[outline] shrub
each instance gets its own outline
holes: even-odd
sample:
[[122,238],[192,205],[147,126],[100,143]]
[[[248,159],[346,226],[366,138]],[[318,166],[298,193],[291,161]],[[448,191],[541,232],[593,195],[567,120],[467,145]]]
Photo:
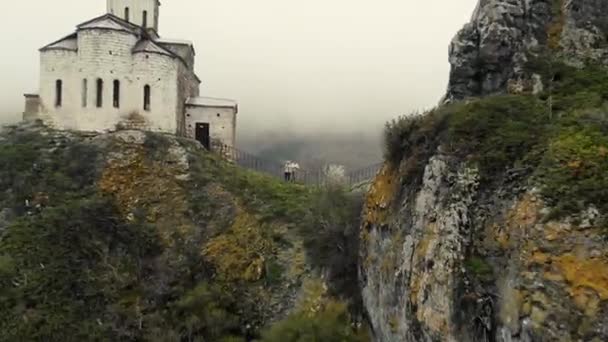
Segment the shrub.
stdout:
[[300,228],[300,232],[304,239],[308,258],[312,265],[326,272],[332,295],[344,296],[341,298],[352,299],[355,304],[359,301],[359,292],[357,276],[358,270],[359,230],[363,199],[361,194],[348,192],[339,185],[329,185],[319,189],[312,195],[310,212],[306,221]]
[[608,139],[606,128],[608,121],[606,112],[597,110],[593,111],[583,111],[565,118],[559,133],[551,141],[539,172],[539,177],[543,186],[542,193],[556,209],[552,216],[558,217],[564,214],[576,214],[592,205],[604,212],[608,212],[608,178],[605,173],[608,168]]
[[217,285],[214,286],[206,283],[202,283],[182,296],[175,305],[173,329],[178,329],[182,331],[182,335],[190,340],[195,336],[204,336],[205,340],[218,340],[232,334],[237,335],[241,333],[240,329],[239,320],[235,314],[230,312],[233,305],[234,299]]
[[12,272],[6,278],[10,282],[0,282],[2,293],[11,295],[0,302],[0,326],[4,336],[10,340],[70,340],[74,338],[98,338],[109,334],[110,326],[97,324],[96,319],[106,308],[107,301],[113,298],[118,290],[132,283],[138,272],[128,272],[137,268],[136,263],[155,249],[145,227],[125,224],[116,219],[117,213],[112,203],[106,199],[93,196],[86,199],[70,201],[45,210],[41,214],[20,219],[7,228],[0,241],[0,249],[11,257],[13,267],[3,267],[5,272]]
[[348,313],[347,306],[343,303],[332,301],[324,306],[322,310],[314,315],[310,316],[300,313],[292,315],[285,320],[277,323],[267,331],[263,335],[261,342],[364,342],[370,340],[365,334],[358,331],[352,327]]
[[[548,136],[550,119],[547,108],[543,103],[533,96],[495,96],[471,102],[465,105],[444,108],[449,114],[449,124],[447,141],[454,153],[459,156],[465,158],[479,166],[482,178],[486,180],[492,179],[495,175],[504,171],[505,167],[513,166],[517,161],[525,160],[527,155],[536,147],[544,143]],[[532,166],[540,161],[534,159]]]
[[436,146],[432,143],[436,140],[440,132],[443,128],[445,117],[444,112],[439,110],[432,110],[425,114],[413,113],[409,115],[402,116],[386,123],[384,130],[384,159],[395,166],[401,162],[403,158],[414,153],[414,149],[423,148],[427,149]]

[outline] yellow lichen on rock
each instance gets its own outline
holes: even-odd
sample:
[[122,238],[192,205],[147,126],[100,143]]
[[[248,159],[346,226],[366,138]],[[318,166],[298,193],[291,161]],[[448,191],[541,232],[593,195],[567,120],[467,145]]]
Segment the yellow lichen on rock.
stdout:
[[261,279],[264,274],[265,268],[266,256],[272,253],[274,248],[271,239],[263,233],[263,228],[254,216],[241,210],[237,216],[230,230],[211,239],[202,249],[202,256],[214,265],[218,277],[227,281],[256,281]]
[[544,204],[538,198],[531,194],[525,194],[520,200],[516,202],[512,209],[507,213],[505,223],[502,225],[496,223],[491,225],[487,229],[491,238],[489,242],[496,245],[503,250],[508,250],[521,247],[522,240],[520,238],[525,232],[539,222],[541,218],[540,211]]
[[176,232],[183,236],[190,233],[194,227],[189,215],[189,207],[185,190],[173,175],[180,174],[185,170],[176,170],[175,166],[167,165],[157,160],[147,158],[145,148],[140,145],[124,145],[121,153],[109,160],[103,171],[100,179],[97,184],[100,191],[115,198],[118,210],[129,220],[133,219],[136,212],[140,209],[146,222],[155,224],[162,239],[168,246],[172,246],[175,242],[173,237]]
[[545,264],[549,261],[551,260],[551,256],[545,253],[539,251],[535,251],[534,253],[533,251],[531,258],[528,260],[529,264],[537,264],[541,265]]
[[394,198],[398,188],[396,170],[391,165],[386,164],[379,173],[373,183],[366,199],[365,212],[365,221],[372,224],[383,223],[386,219],[389,212],[390,206]]
[[542,207],[542,202],[535,196],[530,194],[526,194],[515,206],[513,210],[509,213],[508,218],[511,226],[518,226],[520,227],[525,226],[529,227],[533,225],[539,221],[540,215],[540,210]]
[[556,50],[560,48],[560,44],[563,31],[566,20],[566,16],[564,8],[565,4],[564,0],[553,0],[553,13],[554,17],[552,22],[548,25],[547,32],[548,42],[547,42],[549,49]]
[[581,257],[568,253],[561,256],[554,258],[553,262],[556,264],[563,274],[566,280],[569,284],[569,291],[571,296],[575,297],[582,293],[586,293],[587,289],[591,289],[596,292],[601,300],[608,300],[608,260],[605,258],[591,258]]

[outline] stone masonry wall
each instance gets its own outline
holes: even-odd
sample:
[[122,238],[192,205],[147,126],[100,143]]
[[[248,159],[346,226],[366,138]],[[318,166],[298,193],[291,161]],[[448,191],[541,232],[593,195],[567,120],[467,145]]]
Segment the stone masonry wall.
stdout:
[[[108,30],[83,30],[78,32],[78,52],[62,50],[50,50],[41,52],[40,98],[41,102],[41,117],[51,117],[53,125],[58,128],[91,131],[107,131],[115,129],[117,124],[124,120],[130,115],[136,113],[145,118],[149,130],[171,133],[176,133],[177,127],[176,121],[178,105],[178,71],[181,61],[173,57],[151,53],[132,53],[133,46],[137,43],[138,37],[130,33]],[[55,83],[58,79],[63,81],[63,99],[61,107],[55,107]],[[96,87],[97,79],[103,79],[103,104],[99,109],[96,105]],[[113,106],[113,80],[120,81],[120,103],[118,109]],[[151,104],[149,112],[143,109],[144,87],[147,83],[151,88]],[[86,88],[86,104],[83,99],[85,78],[87,83]]]

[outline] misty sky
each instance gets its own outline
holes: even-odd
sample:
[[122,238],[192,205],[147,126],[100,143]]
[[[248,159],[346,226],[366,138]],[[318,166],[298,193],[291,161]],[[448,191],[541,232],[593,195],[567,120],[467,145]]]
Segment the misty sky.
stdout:
[[[306,0],[161,0],[160,33],[163,37],[193,40],[197,52],[196,69],[203,82],[201,95],[235,98],[240,103],[239,130],[317,130],[321,129],[343,131],[377,128],[388,119],[413,110],[434,106],[445,91],[449,68],[447,52],[449,41],[469,18],[477,0]],[[72,32],[77,24],[105,13],[105,0],[55,0],[51,1],[31,0],[3,1],[3,9],[0,15],[0,45],[2,49],[0,68],[0,121],[17,120],[23,109],[22,93],[37,92],[39,65],[37,49]]]

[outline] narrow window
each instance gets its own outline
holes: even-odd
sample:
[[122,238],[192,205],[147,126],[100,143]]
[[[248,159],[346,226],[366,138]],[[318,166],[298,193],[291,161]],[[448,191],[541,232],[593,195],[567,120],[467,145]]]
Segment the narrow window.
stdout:
[[125,19],[126,21],[130,21],[130,12],[129,7],[125,7],[124,13]]
[[87,79],[83,79],[82,84],[82,89],[81,100],[82,106],[83,108],[87,107],[87,102],[88,88]]
[[143,28],[146,28],[147,26],[147,18],[148,12],[144,10],[143,12],[142,23]]
[[114,108],[119,108],[120,106],[120,81],[118,80],[114,80],[113,85],[113,104]]
[[144,109],[145,111],[149,111],[150,110],[150,106],[151,90],[149,85],[145,85],[144,88]]
[[56,80],[55,87],[56,85],[56,91],[55,96],[56,94],[55,101],[55,106],[57,107],[61,107],[62,105],[62,80]]
[[96,94],[96,106],[99,108],[101,108],[103,104],[103,80],[101,79],[97,79],[97,82],[96,87],[97,85]]

